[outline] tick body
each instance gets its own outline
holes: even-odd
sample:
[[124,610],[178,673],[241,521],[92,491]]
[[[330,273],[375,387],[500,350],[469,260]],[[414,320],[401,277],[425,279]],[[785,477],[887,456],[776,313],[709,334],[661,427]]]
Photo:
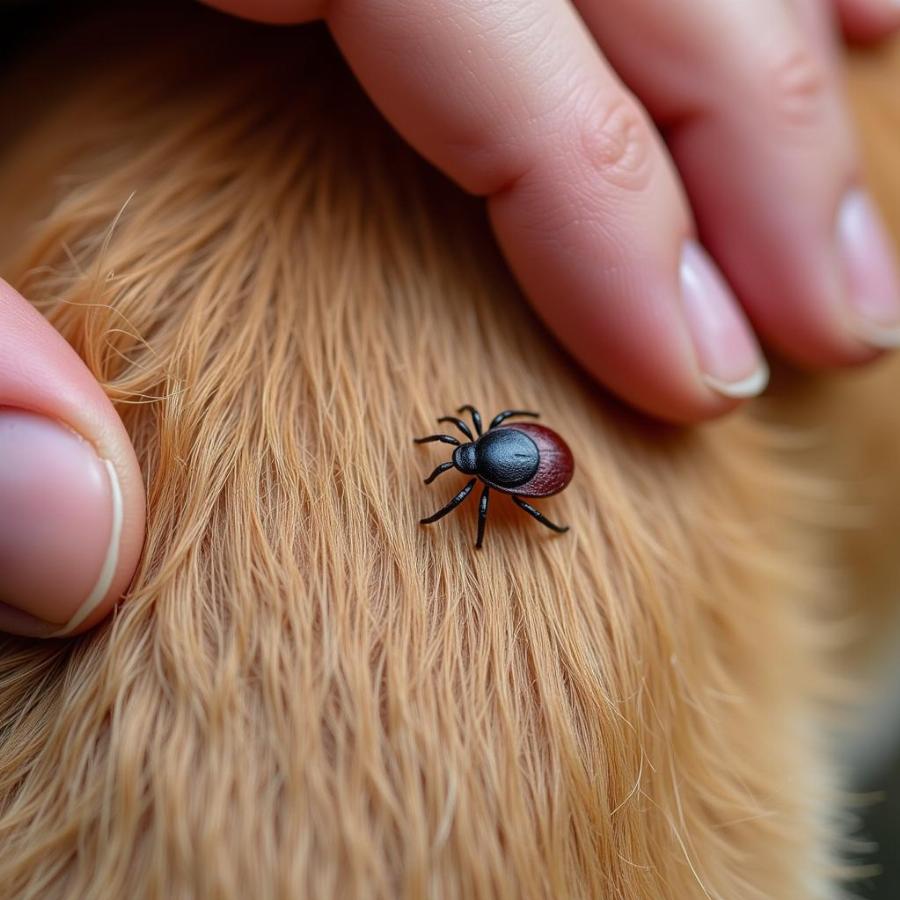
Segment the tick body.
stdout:
[[450,434],[438,434],[416,439],[416,444],[437,441],[455,446],[451,460],[440,464],[424,482],[428,485],[440,475],[453,468],[473,476],[461,491],[436,513],[421,520],[421,524],[432,524],[451,512],[465,500],[479,481],[484,485],[480,499],[476,548],[482,547],[491,489],[508,494],[518,506],[548,528],[561,533],[567,531],[569,527],[556,525],[523,498],[538,498],[551,496],[563,490],[570,483],[574,470],[574,461],[568,445],[557,433],[542,425],[531,422],[502,424],[512,417],[538,417],[537,413],[520,410],[505,410],[494,417],[487,430],[483,433],[481,416],[475,407],[465,405],[457,413],[470,412],[475,430],[474,435],[465,421],[454,416],[441,417],[438,422],[451,422],[468,439],[465,443]]

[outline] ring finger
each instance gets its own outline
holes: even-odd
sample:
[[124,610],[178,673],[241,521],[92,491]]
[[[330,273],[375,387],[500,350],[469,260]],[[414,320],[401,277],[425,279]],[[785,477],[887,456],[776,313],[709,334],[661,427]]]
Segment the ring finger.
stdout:
[[784,355],[802,365],[827,366],[866,361],[881,348],[900,345],[900,289],[891,251],[874,208],[859,185],[857,155],[836,72],[800,8],[775,0],[590,0],[579,0],[577,5],[611,61],[663,128],[695,211],[702,236],[738,294],[760,334]]

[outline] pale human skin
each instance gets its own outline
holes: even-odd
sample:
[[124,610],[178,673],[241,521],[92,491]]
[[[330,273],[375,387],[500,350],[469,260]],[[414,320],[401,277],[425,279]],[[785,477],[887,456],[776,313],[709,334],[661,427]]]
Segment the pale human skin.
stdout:
[[[500,245],[526,296],[559,340],[599,383],[649,415],[687,425],[720,416],[763,390],[768,377],[763,348],[803,368],[824,369],[867,363],[900,344],[900,281],[888,239],[862,184],[852,125],[842,96],[835,24],[860,41],[885,37],[900,27],[899,0],[458,0],[210,0],[224,11],[260,21],[294,23],[323,19],[363,86],[391,123],[413,146],[466,190],[484,198]],[[145,500],[140,472],[127,435],[110,402],[72,349],[11,287],[0,281],[0,630],[34,636],[80,633],[104,618],[130,582],[143,540]]]

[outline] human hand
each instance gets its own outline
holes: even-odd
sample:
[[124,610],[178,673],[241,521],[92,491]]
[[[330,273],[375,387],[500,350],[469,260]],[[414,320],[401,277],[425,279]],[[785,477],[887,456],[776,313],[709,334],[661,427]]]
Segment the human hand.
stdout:
[[220,9],[265,22],[295,22],[323,18],[371,98],[406,139],[465,189],[487,198],[491,220],[505,256],[539,314],[586,370],[630,403],[660,418],[690,423],[721,414],[766,387],[767,369],[755,337],[800,367],[824,368],[862,363],[900,344],[900,285],[888,239],[860,183],[859,161],[842,93],[831,19],[837,13],[855,38],[881,37],[900,26],[900,3],[890,0],[506,0],[209,0]]

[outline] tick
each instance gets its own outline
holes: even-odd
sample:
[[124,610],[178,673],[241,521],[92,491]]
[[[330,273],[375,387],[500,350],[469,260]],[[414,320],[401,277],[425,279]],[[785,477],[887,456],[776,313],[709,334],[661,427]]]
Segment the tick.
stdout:
[[557,433],[542,425],[529,422],[502,424],[511,417],[539,417],[538,413],[521,410],[506,410],[497,414],[483,433],[481,414],[472,405],[463,405],[456,413],[469,412],[476,432],[474,436],[466,421],[456,416],[443,416],[436,421],[453,423],[468,440],[465,444],[450,434],[437,434],[414,439],[414,443],[440,442],[456,446],[450,461],[440,463],[424,482],[429,485],[440,475],[453,468],[473,477],[447,504],[432,515],[420,520],[420,524],[427,525],[434,523],[456,509],[470,494],[479,480],[484,486],[480,496],[476,548],[482,547],[488,509],[488,500],[491,489],[510,495],[514,503],[542,524],[556,532],[563,533],[570,529],[552,522],[523,498],[551,497],[563,490],[570,483],[574,469],[574,460],[568,445]]

